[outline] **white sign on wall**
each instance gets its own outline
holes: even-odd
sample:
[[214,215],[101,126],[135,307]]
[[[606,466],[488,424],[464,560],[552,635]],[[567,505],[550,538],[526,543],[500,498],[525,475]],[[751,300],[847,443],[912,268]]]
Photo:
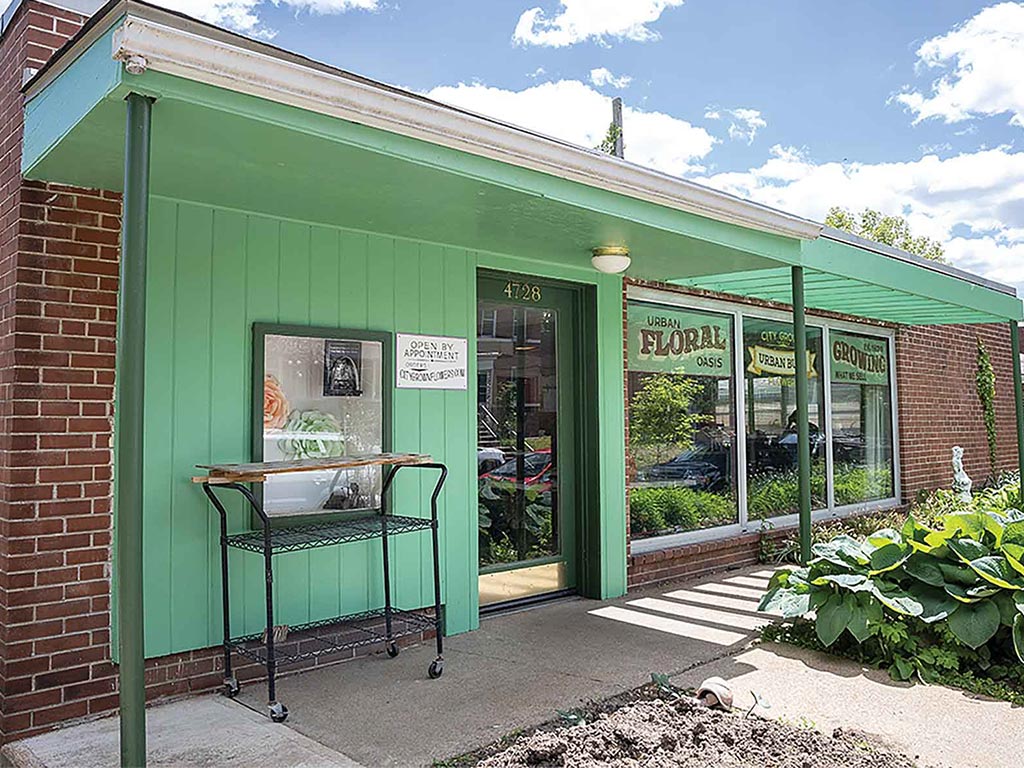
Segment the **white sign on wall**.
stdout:
[[467,390],[468,372],[468,347],[466,338],[419,335],[398,333],[396,351],[397,360],[396,373],[396,387],[401,388]]

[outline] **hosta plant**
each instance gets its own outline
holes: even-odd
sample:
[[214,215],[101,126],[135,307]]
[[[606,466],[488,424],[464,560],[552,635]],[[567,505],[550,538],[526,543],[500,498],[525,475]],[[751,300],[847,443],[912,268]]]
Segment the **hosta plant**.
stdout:
[[823,646],[831,646],[847,632],[859,645],[873,644],[878,660],[889,664],[894,678],[907,679],[916,673],[924,677],[938,669],[957,667],[961,656],[982,669],[998,660],[1014,658],[1024,662],[1024,513],[1012,508],[997,512],[968,511],[941,516],[932,527],[921,524],[912,514],[899,530],[884,528],[860,540],[844,535],[812,546],[813,558],[806,568],[777,571],[760,605],[762,610],[775,611],[790,619],[814,612],[815,633]]

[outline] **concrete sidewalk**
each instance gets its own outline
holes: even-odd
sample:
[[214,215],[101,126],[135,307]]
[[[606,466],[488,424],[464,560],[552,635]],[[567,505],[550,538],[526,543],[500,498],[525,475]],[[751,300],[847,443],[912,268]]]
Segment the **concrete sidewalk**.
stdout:
[[[534,726],[557,716],[557,712],[630,689],[648,681],[652,672],[677,673],[744,648],[770,618],[756,614],[757,599],[767,579],[736,572],[698,583],[664,586],[606,602],[572,599],[482,620],[480,630],[445,641],[445,674],[438,680],[427,679],[426,669],[433,657],[433,645],[405,648],[395,660],[380,655],[285,678],[278,682],[278,696],[291,710],[286,725],[369,766],[425,765],[482,746],[516,729]],[[239,698],[260,711],[265,707],[265,686],[250,683]]]
[[[481,747],[515,730],[541,724],[561,711],[628,690],[648,681],[652,672],[667,673],[681,687],[694,687],[712,674],[730,680],[739,707],[750,707],[754,690],[772,705],[761,714],[830,733],[837,727],[863,732],[929,766],[1004,768],[1024,753],[1024,711],[1000,701],[982,700],[948,688],[894,683],[884,673],[824,655],[775,644],[749,646],[768,617],[755,611],[769,572],[755,568],[695,582],[664,586],[611,601],[567,600],[484,620],[478,631],[446,640],[444,676],[430,681],[425,672],[434,655],[432,643],[406,648],[393,660],[381,654],[280,679],[278,697],[290,707],[286,725],[272,724],[265,716],[265,685],[249,682],[236,702],[210,695],[151,708],[148,719],[150,765],[166,766],[341,767],[427,765]],[[41,768],[95,768],[117,765],[117,719],[108,717],[3,747],[0,763]]]
[[[149,766],[213,766],[233,768],[360,768],[354,761],[290,729],[282,727],[241,705],[217,695],[206,695],[152,707],[147,712],[147,758]],[[6,745],[0,751],[0,765],[18,768],[116,768],[119,764],[118,717],[90,721]]]

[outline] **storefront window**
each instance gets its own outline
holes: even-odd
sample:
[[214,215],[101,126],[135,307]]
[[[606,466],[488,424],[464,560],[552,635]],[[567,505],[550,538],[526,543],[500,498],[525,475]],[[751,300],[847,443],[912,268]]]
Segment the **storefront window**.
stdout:
[[636,303],[628,306],[628,384],[630,484],[630,528],[632,539],[724,525],[737,522],[734,395],[732,389],[732,320],[729,316]]
[[[744,318],[745,382],[747,453],[747,519],[756,520],[795,513],[799,510],[799,500],[795,372],[796,362],[791,324],[754,318]],[[824,508],[827,504],[825,411],[821,359],[822,331],[817,328],[807,328],[807,345],[809,385],[809,427],[812,462],[812,508]]]
[[835,331],[831,331],[830,340],[833,451],[835,502],[838,506],[893,497],[892,445],[893,441],[888,345],[885,339]]

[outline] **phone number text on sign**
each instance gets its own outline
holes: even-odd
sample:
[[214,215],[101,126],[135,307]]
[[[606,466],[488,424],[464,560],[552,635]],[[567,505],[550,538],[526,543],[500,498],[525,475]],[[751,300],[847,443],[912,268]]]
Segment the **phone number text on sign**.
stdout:
[[399,333],[396,338],[396,388],[467,390],[468,372],[468,344],[465,338],[433,336]]

